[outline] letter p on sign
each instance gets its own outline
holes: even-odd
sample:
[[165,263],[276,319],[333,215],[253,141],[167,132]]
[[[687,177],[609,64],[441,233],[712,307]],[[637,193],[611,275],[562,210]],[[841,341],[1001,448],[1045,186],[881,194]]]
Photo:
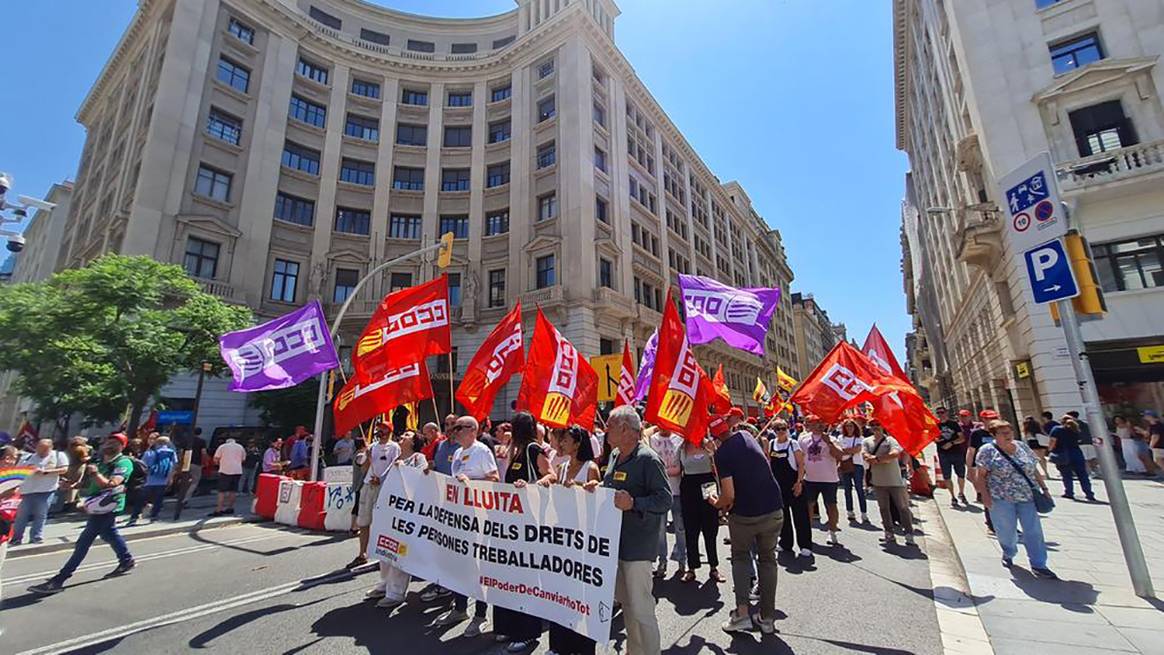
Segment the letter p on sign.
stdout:
[[1043,304],[1073,297],[1079,294],[1078,286],[1075,280],[1069,259],[1066,255],[1062,241],[1057,239],[1026,251],[1024,257],[1028,274],[1028,280],[1036,304]]

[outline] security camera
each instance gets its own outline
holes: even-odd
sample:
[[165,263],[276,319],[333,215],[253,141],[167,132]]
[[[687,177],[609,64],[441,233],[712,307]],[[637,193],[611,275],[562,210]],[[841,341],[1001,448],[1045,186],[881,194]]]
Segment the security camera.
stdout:
[[10,189],[12,185],[12,181],[10,177],[7,173],[0,172],[0,196],[3,196]]
[[18,202],[24,206],[46,211],[52,211],[56,206],[56,204],[27,196],[22,195],[18,197]]
[[25,245],[25,239],[22,235],[18,235],[9,236],[7,243],[7,250],[14,253],[18,253],[22,251]]

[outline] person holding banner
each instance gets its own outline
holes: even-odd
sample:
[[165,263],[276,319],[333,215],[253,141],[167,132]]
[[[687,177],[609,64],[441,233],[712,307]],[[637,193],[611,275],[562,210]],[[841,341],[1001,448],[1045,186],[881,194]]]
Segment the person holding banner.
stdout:
[[381,421],[376,428],[377,441],[369,448],[368,461],[368,468],[361,494],[357,514],[357,526],[359,530],[359,554],[346,566],[349,570],[367,563],[367,554],[370,530],[374,510],[384,478],[392,464],[400,457],[401,447],[392,440],[392,426]]
[[[477,420],[470,416],[462,416],[449,423],[447,420],[449,439],[459,445],[452,458],[451,475],[466,486],[470,480],[485,480],[496,482],[500,479],[492,449],[477,439],[479,429]],[[436,618],[431,625],[435,629],[454,625],[469,618],[466,612],[468,603],[468,597],[454,593],[454,607]],[[486,604],[479,600],[475,602],[474,616],[463,634],[467,637],[476,637],[482,633],[487,620],[485,615]]]
[[[399,568],[381,560],[379,564],[380,582],[367,593],[367,598],[381,598],[376,604],[377,608],[392,609],[404,602],[411,576]],[[427,467],[427,459],[421,450],[424,444],[424,437],[407,430],[399,440],[400,456],[393,462],[394,466],[410,467],[422,470]]]
[[[502,481],[520,488],[542,479],[542,472],[548,469],[548,458],[543,448],[535,441],[537,432],[535,420],[529,412],[520,411],[512,419],[512,441],[510,445],[510,454]],[[493,629],[498,641],[511,640],[507,648],[508,652],[519,653],[535,645],[542,632],[541,618],[499,606],[493,606]],[[546,482],[552,482],[553,476],[549,475]]]
[[[652,564],[656,554],[658,532],[672,501],[671,492],[663,465],[657,454],[642,442],[642,421],[633,406],[625,405],[613,409],[608,419],[606,437],[610,455],[602,485],[616,490],[614,501],[615,507],[622,511],[622,520],[615,591],[615,599],[622,603],[627,639],[626,653],[636,655],[659,655],[661,651],[660,635],[653,593]],[[588,489],[594,489],[599,483],[591,480],[584,485]]]

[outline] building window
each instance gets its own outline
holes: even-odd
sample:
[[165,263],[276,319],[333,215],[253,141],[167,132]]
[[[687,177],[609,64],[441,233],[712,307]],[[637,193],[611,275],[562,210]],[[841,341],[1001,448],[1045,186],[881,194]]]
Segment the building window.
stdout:
[[601,126],[606,127],[606,108],[598,101],[594,101],[593,106],[593,113],[592,113],[594,122]]
[[556,149],[555,142],[551,141],[538,147],[536,158],[537,169],[549,167],[554,165],[556,161]]
[[397,126],[396,143],[402,145],[423,146],[427,146],[427,127],[423,125],[399,124]]
[[288,141],[286,142],[282,156],[282,165],[287,167],[305,172],[314,175],[319,175],[320,157],[320,152]]
[[431,53],[435,52],[435,44],[432,42],[412,39],[408,39],[406,47],[410,51],[426,53]]
[[1062,0],[1035,0],[1036,8],[1040,9],[1051,6],[1061,1]]
[[468,191],[470,182],[470,169],[443,169],[441,191]]
[[454,233],[454,238],[459,239],[468,239],[468,230],[469,224],[467,216],[460,215],[458,216],[441,216],[439,224],[440,225],[439,234],[444,234],[450,232]]
[[609,260],[602,257],[599,261],[599,283],[601,287],[614,289],[613,263]]
[[342,158],[341,162],[340,181],[347,182],[359,185],[370,186],[374,185],[375,171],[375,163],[346,158]]
[[326,121],[326,107],[305,99],[299,96],[293,95],[290,101],[290,116],[295,119],[316,127],[324,128]]
[[551,59],[540,63],[537,68],[537,74],[539,79],[544,79],[554,73],[554,61]]
[[469,147],[472,145],[471,138],[471,126],[446,126],[444,129],[444,136],[443,147]]
[[393,189],[424,191],[424,169],[420,168],[413,168],[397,166],[394,170],[393,183]]
[[472,91],[451,91],[448,93],[447,102],[449,107],[467,107],[472,106]]
[[556,110],[555,97],[551,95],[543,100],[539,101],[537,108],[538,112],[538,122],[542,122],[548,120],[556,115]]
[[357,78],[353,78],[351,88],[351,93],[355,95],[376,99],[380,98],[381,88],[379,83],[364,80]]
[[217,70],[217,80],[241,92],[246,93],[249,87],[249,80],[250,70],[224,57],[220,57]]
[[488,271],[488,307],[503,307],[506,303],[506,277],[504,269]]
[[336,30],[342,29],[342,21],[338,18],[323,11],[313,6],[309,7],[309,15],[312,19]]
[[254,37],[254,29],[235,18],[231,17],[228,26],[228,32],[241,41],[253,45]]
[[313,225],[314,213],[315,206],[313,201],[280,192],[276,195],[274,218],[288,222],[308,226]]
[[516,37],[513,35],[494,40],[492,43],[492,48],[496,50],[504,47],[514,42]]
[[428,96],[427,91],[421,91],[406,88],[402,90],[402,104],[422,106],[426,106],[428,103]]
[[487,173],[486,186],[490,188],[499,186],[510,183],[510,163],[508,161],[488,166]]
[[215,200],[228,203],[233,175],[206,166],[201,164],[198,171],[194,189],[196,194]]
[[341,233],[361,235],[368,235],[370,232],[370,213],[363,210],[339,207],[336,211],[335,230]]
[[510,84],[506,84],[502,86],[493,88],[491,91],[491,102],[498,102],[510,98],[512,94],[512,88]]
[[506,209],[486,214],[485,219],[485,236],[493,236],[507,233],[509,229],[509,219],[508,210]]
[[1081,157],[1135,145],[1138,141],[1132,123],[1124,114],[1121,104],[1117,99],[1069,112],[1069,118]]
[[594,153],[594,164],[597,169],[605,173],[607,171],[606,152],[595,146]]
[[557,216],[557,206],[556,193],[552,192],[538,197],[538,221],[547,220]]
[[556,285],[555,255],[551,254],[536,258],[536,288],[541,289]]
[[421,217],[414,215],[394,215],[390,215],[389,228],[389,236],[396,239],[419,240],[421,235]]
[[354,269],[337,268],[335,275],[335,283],[333,293],[333,302],[337,303],[341,303],[345,301],[350,297],[359,281],[359,271]]
[[390,35],[380,32],[364,28],[361,28],[360,35],[361,40],[386,46],[390,45],[391,40]]
[[511,138],[511,123],[509,119],[495,122],[489,125],[489,143],[497,143],[506,141]]
[[367,141],[374,142],[378,142],[379,136],[379,124],[377,119],[371,118],[349,113],[346,120],[345,131],[346,135]]
[[390,293],[411,287],[412,278],[411,273],[403,272],[393,272],[390,276]]
[[478,51],[478,45],[475,43],[452,43],[450,49],[451,54],[470,54]]
[[615,349],[614,340],[607,338],[600,338],[600,355],[604,355],[615,354]]
[[188,237],[184,263],[187,274],[194,278],[211,279],[216,278],[220,247],[218,243],[213,242],[194,237]]
[[1104,291],[1111,292],[1149,288],[1164,287],[1164,234],[1121,242],[1093,245],[1092,249],[1100,283]]
[[239,145],[241,136],[241,120],[223,112],[215,108],[211,108],[208,116],[207,129],[207,133],[221,140],[234,145]]
[[1057,75],[1082,67],[1104,58],[1103,52],[1099,42],[1097,33],[1092,32],[1070,40],[1051,45],[1050,54],[1054,72]]
[[324,85],[328,85],[329,72],[326,68],[308,61],[302,57],[297,61],[296,73],[302,76]]
[[277,258],[274,262],[271,291],[270,296],[272,300],[289,303],[295,302],[297,281],[299,270],[299,263]]
[[447,273],[448,297],[450,307],[460,307],[462,303],[461,273]]
[[608,205],[607,201],[605,199],[596,196],[595,201],[595,215],[597,220],[609,224]]

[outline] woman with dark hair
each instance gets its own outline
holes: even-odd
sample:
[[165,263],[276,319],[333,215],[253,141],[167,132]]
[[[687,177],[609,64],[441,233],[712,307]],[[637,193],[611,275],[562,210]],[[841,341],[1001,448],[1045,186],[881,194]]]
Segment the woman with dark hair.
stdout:
[[[600,475],[589,433],[582,427],[576,425],[561,431],[559,439],[559,454],[568,457],[552,475],[547,475],[538,480],[539,485],[548,487],[556,481],[567,487],[581,488],[587,482],[600,480]],[[551,623],[549,631],[549,652],[559,655],[594,655],[596,647],[595,641],[555,623]]]
[[867,512],[867,503],[865,487],[865,462],[863,456],[865,436],[861,427],[854,419],[848,418],[841,422],[840,431],[841,448],[844,456],[839,464],[839,475],[844,494],[847,518],[851,523],[856,521],[852,496],[855,487],[862,523],[869,523]]
[[701,445],[686,441],[680,451],[682,474],[680,485],[680,498],[683,517],[687,557],[687,569],[681,580],[688,584],[696,579],[696,572],[700,567],[699,538],[703,537],[707,561],[710,568],[709,579],[717,583],[726,580],[718,570],[717,535],[719,524],[718,510],[705,500],[704,486],[716,484],[712,451],[715,444],[706,437]]
[[1064,415],[1057,426],[1051,430],[1049,445],[1052,463],[1058,467],[1062,477],[1064,488],[1063,498],[1074,499],[1074,478],[1078,478],[1087,500],[1091,501],[1095,500],[1085,458],[1080,445],[1081,431],[1078,423],[1071,415]]
[[1050,442],[1050,437],[1043,433],[1042,426],[1034,417],[1029,416],[1024,419],[1022,427],[1023,434],[1029,447],[1036,456],[1043,473],[1044,477],[1048,477],[1048,467],[1047,460],[1048,446]]
[[[517,486],[539,482],[543,472],[549,470],[548,459],[544,449],[538,444],[536,422],[530,413],[522,411],[516,414],[512,421],[512,440],[510,446],[510,455],[506,468],[502,474],[502,481]],[[507,650],[512,653],[522,652],[532,647],[540,637],[542,630],[541,618],[494,605],[493,612],[493,629],[498,641],[510,640]]]

